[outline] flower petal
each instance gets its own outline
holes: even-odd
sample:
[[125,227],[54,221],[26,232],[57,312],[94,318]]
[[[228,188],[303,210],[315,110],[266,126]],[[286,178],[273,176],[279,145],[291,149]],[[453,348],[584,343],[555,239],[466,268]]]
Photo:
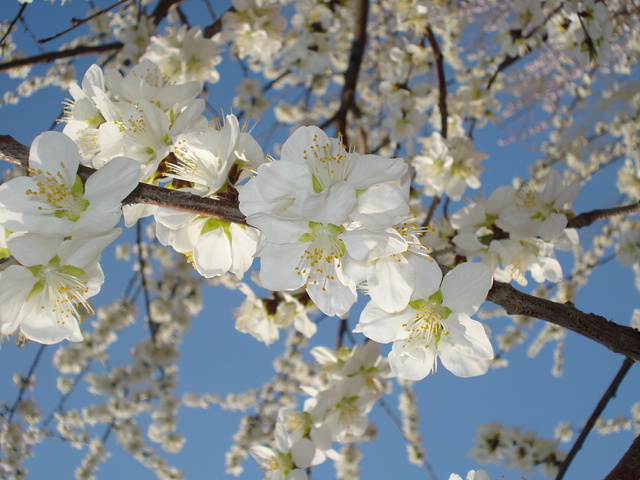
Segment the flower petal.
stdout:
[[366,337],[379,343],[388,343],[406,337],[406,332],[402,327],[413,315],[413,309],[407,308],[400,312],[392,313],[385,311],[378,307],[374,301],[370,301],[365,307],[361,314],[359,324],[355,327],[354,332],[362,332]]
[[424,359],[417,359],[407,355],[403,355],[401,342],[394,342],[393,346],[388,358],[391,369],[398,377],[402,379],[416,381],[424,378],[431,373],[435,358],[433,351],[429,349],[424,349]]
[[66,339],[70,341],[76,342],[84,340],[78,324],[75,318],[71,317],[63,323],[60,323],[57,316],[51,312],[42,311],[28,316],[21,322],[20,329],[22,333],[28,338],[34,341],[44,344],[54,344]]
[[23,266],[15,265],[11,265],[0,273],[0,304],[2,307],[0,310],[0,334],[6,335],[12,333],[18,328],[21,318],[20,313],[28,296],[37,280],[31,272]]
[[58,248],[63,241],[65,237],[52,235],[40,235],[24,232],[13,234],[7,238],[7,245],[14,258],[23,265],[27,267],[42,265],[47,265],[50,260],[55,256]]
[[402,256],[394,256],[378,260],[375,264],[375,273],[368,278],[367,284],[371,298],[379,307],[388,312],[396,312],[406,308],[411,299],[414,289],[416,273],[412,265]]
[[40,169],[44,172],[50,172],[53,174],[60,173],[65,184],[71,187],[74,183],[79,164],[81,159],[76,145],[72,139],[62,133],[49,131],[51,132],[45,132],[36,137],[31,145],[29,163],[30,168]]
[[467,262],[457,266],[446,275],[442,282],[442,287],[443,299],[442,304],[457,313],[464,313],[468,315],[473,315],[486,298],[488,292],[492,285],[492,276],[491,271],[485,264]]
[[193,252],[194,265],[199,273],[204,277],[209,278],[222,275],[228,272],[231,267],[232,262],[231,253],[231,245],[224,228],[220,227],[210,231],[200,236]]

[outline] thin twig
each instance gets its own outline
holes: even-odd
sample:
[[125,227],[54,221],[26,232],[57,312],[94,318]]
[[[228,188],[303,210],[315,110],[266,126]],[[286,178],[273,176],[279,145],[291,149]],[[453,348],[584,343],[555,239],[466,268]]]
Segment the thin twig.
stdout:
[[153,344],[156,345],[156,336],[160,325],[153,320],[151,312],[151,303],[145,270],[147,263],[145,258],[142,237],[142,222],[138,221],[136,224],[136,242],[138,249],[138,262],[140,281],[143,294],[148,324]]
[[0,40],[0,49],[8,36],[28,5],[29,4],[25,3],[23,4],[22,4],[17,14],[13,20],[11,22],[8,27],[6,32],[4,34]]
[[[210,38],[221,31],[223,25],[223,21],[224,13],[219,17],[211,24],[204,28],[203,33],[203,37]],[[230,13],[236,11],[233,6],[225,11]]]
[[22,383],[19,390],[18,395],[13,405],[9,410],[8,423],[12,421],[14,415],[26,391],[29,380],[35,371],[40,361],[45,349],[48,345],[42,344],[38,349],[29,369],[26,375],[21,377]]
[[336,342],[335,350],[339,350],[342,346],[343,344],[343,340],[344,336],[348,333],[348,317],[344,318],[340,318],[339,321],[339,330],[337,335]]
[[560,465],[558,472],[556,476],[556,480],[562,480],[573,459],[581,448],[585,440],[592,430],[597,420],[601,415],[611,398],[615,396],[618,388],[622,381],[634,362],[628,358],[625,358],[621,367],[595,408],[585,425],[576,441],[572,447],[568,455]]
[[[383,397],[382,397],[377,400],[378,405],[382,408],[385,413],[390,419],[394,425],[399,431],[401,435],[406,443],[412,443],[405,435],[403,431],[403,427],[401,421],[392,409],[387,404]],[[430,463],[424,458],[423,465],[427,471],[431,479],[432,480],[438,480],[438,478]],[[421,444],[417,446],[422,447]]]
[[113,42],[113,43],[91,46],[80,46],[69,49],[50,52],[30,57],[14,60],[0,64],[0,71],[4,71],[23,66],[51,62],[59,59],[86,55],[97,54],[116,51],[122,49],[123,45],[121,42]]
[[63,412],[65,404],[70,397],[78,386],[83,377],[88,373],[89,369],[89,363],[87,363],[75,377],[73,380],[72,386],[62,394],[56,406],[43,421],[42,424],[43,427],[47,427],[53,420],[55,416],[55,412]]
[[40,44],[46,43],[53,40],[58,38],[72,31],[76,28],[99,16],[120,5],[127,2],[129,2],[132,0],[120,0],[114,4],[96,12],[82,19],[71,18],[72,26],[57,34],[37,41]]
[[155,24],[158,25],[166,16],[171,8],[172,7],[184,1],[185,0],[160,0],[157,5],[155,9],[151,15],[153,18]]

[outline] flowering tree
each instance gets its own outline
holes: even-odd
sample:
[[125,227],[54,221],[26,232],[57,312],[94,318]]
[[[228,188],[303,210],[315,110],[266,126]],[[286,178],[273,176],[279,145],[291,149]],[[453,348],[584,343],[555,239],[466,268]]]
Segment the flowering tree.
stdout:
[[[255,476],[256,461],[267,479],[360,478],[361,445],[377,436],[371,413],[378,404],[399,429],[395,439],[380,437],[376,442],[405,442],[409,461],[437,479],[438,461],[425,455],[416,386],[443,378],[490,377],[509,366],[509,359],[527,346],[533,358],[547,342],[555,345],[553,375],[562,376],[565,345],[583,338],[608,349],[607,358],[622,356],[622,366],[585,425],[559,422],[554,438],[493,421],[480,424],[470,454],[475,463],[562,478],[590,432],[640,431],[640,402],[611,421],[601,415],[640,352],[640,309],[611,321],[610,299],[601,297],[597,314],[576,307],[604,269],[616,263],[615,283],[629,268],[640,286],[640,95],[639,91],[640,9],[632,0],[501,1],[235,0],[224,5],[204,0],[135,0],[75,2],[5,1],[0,36],[3,112],[26,108],[39,91],[59,86],[67,100],[60,116],[42,119],[54,128],[17,126],[29,148],[8,135],[0,136],[0,158],[12,164],[0,189],[0,322],[2,375],[13,374],[14,388],[0,389],[0,471],[5,479],[24,478],[50,445],[60,443],[82,450],[75,478],[98,478],[111,454],[128,455],[162,479],[185,478],[171,456],[191,446],[178,418],[187,409],[212,405],[245,412],[225,458],[227,474]],[[224,365],[205,364],[233,377],[240,362],[252,363],[261,343],[280,347],[272,380],[239,394],[212,394],[217,382],[183,384],[180,357],[195,349],[189,329],[212,310],[252,339],[227,331],[233,358]],[[638,438],[608,466],[608,479],[639,478],[640,442]],[[233,312],[203,305],[212,290],[238,301]],[[110,281],[104,270],[121,278],[110,300],[98,291]],[[466,473],[467,480],[493,478],[490,467]],[[40,389],[39,374],[55,374],[55,387]],[[507,144],[522,148],[517,159],[496,147]],[[66,22],[42,22],[54,9]],[[27,351],[29,364],[7,364]],[[389,405],[394,389],[399,400],[398,415]],[[578,434],[568,453],[558,445]],[[121,267],[112,269],[114,250]],[[51,370],[40,361],[49,354]]]

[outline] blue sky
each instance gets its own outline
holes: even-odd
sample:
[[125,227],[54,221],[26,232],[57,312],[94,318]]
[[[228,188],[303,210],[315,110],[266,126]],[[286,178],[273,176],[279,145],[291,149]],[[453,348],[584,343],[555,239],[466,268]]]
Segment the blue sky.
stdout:
[[[415,385],[422,417],[421,428],[428,459],[441,480],[453,472],[462,475],[479,464],[467,457],[478,424],[497,420],[507,426],[520,426],[523,431],[534,429],[543,437],[551,437],[558,422],[570,422],[578,426],[588,417],[622,363],[622,357],[571,332],[567,335],[565,374],[559,379],[551,375],[553,349],[549,344],[535,360],[525,355],[529,342],[507,356],[509,368],[491,371],[481,378],[459,379],[443,369]],[[242,300],[240,293],[204,286],[204,308],[184,340],[179,367],[179,393],[188,392],[240,392],[261,385],[273,376],[272,361],[281,352],[282,342],[268,347],[235,330],[232,311]],[[165,454],[170,464],[184,470],[188,479],[224,478],[224,457],[242,414],[224,411],[212,404],[207,410],[181,408],[178,431],[187,435],[187,443],[180,454]],[[575,305],[584,311],[597,313],[626,326],[639,302],[632,272],[613,261],[601,267],[580,293]],[[362,445],[364,456],[361,466],[363,479],[394,478],[427,479],[426,471],[408,464],[401,435],[378,405],[370,415],[380,432],[374,443]],[[26,144],[52,124],[68,94],[53,86],[14,106],[3,107],[0,117],[0,134],[9,134]],[[477,149],[491,154],[481,180],[488,194],[515,175],[526,175],[526,165],[535,156],[521,143],[497,148],[497,139],[505,135],[496,128],[476,130]],[[565,479],[604,478],[632,442],[632,431],[604,437],[592,433]],[[55,440],[48,440],[35,449],[35,456],[26,463],[32,479],[49,478],[54,467],[58,478],[69,478],[85,454]],[[30,27],[41,37],[57,32],[72,15],[81,16],[86,4],[78,0],[61,6],[35,0],[27,17]],[[13,402],[16,393],[10,383],[13,372],[26,371],[39,346],[31,343],[22,348],[5,341],[0,352],[0,402]],[[150,479],[156,476],[123,453],[112,437],[109,442],[113,455],[96,474],[99,479],[125,478]],[[95,300],[100,303],[119,297],[131,273],[131,265],[115,260],[112,248],[103,254],[103,265],[107,278],[103,291]],[[619,199],[613,186],[613,168],[593,188],[597,195],[583,192],[573,206],[576,212],[615,205]],[[606,418],[629,414],[630,407],[638,400],[639,369],[633,368],[605,412]],[[36,374],[38,381],[34,396],[50,408],[58,399],[51,359],[56,346],[48,347]],[[127,330],[113,362],[125,364],[129,347],[148,333],[142,317],[137,322]],[[333,345],[338,326],[337,319],[324,319],[312,345]],[[213,86],[209,98],[212,105],[229,106],[234,82],[223,81]],[[519,479],[522,473],[491,465],[486,468],[492,478]],[[101,400],[82,390],[71,399],[69,406],[87,405]],[[9,0],[0,5],[0,19],[11,19],[20,6]],[[256,463],[249,459],[242,479],[262,478]],[[507,317],[487,322],[496,335],[510,323]],[[330,461],[313,474],[316,479],[334,477]],[[0,93],[16,84],[0,74]],[[78,81],[91,61],[85,59],[78,63]],[[384,399],[397,412],[396,400],[393,394]],[[124,232],[124,241],[133,241],[134,231]],[[355,324],[361,304],[352,313],[351,327]],[[582,241],[590,242],[589,231],[580,232]],[[544,478],[538,473],[526,473],[526,479]],[[266,153],[274,151],[273,145],[262,145]],[[542,328],[539,321],[531,336]],[[102,6],[110,2],[96,2]]]

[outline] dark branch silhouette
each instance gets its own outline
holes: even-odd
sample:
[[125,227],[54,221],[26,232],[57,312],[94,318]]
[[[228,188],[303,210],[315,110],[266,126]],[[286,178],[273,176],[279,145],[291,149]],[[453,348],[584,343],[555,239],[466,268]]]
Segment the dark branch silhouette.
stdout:
[[118,2],[93,13],[85,18],[80,19],[73,17],[71,20],[72,25],[66,29],[52,36],[42,39],[38,40],[39,45],[48,42],[61,37],[77,28],[91,20],[105,13],[118,6],[131,1],[132,0],[119,0]]
[[634,203],[608,209],[599,209],[582,213],[569,220],[567,226],[571,228],[579,228],[591,225],[597,221],[615,216],[633,213],[640,211],[640,202],[636,202]]
[[3,45],[7,37],[10,35],[13,28],[17,22],[21,17],[24,11],[28,5],[28,3],[23,3],[20,7],[19,11],[18,12],[7,28],[6,32],[4,34],[0,40],[0,47]]
[[441,134],[443,138],[447,139],[448,128],[447,88],[444,67],[443,56],[434,34],[430,26],[427,26],[426,31],[426,35],[434,55],[438,80],[439,98],[439,106],[441,121]]
[[47,63],[60,59],[88,55],[98,54],[118,51],[123,48],[122,42],[113,42],[113,43],[91,46],[81,46],[63,50],[49,52],[42,54],[20,59],[13,60],[5,63],[0,63],[0,71],[4,71],[23,66],[43,63]]
[[572,447],[568,455],[560,465],[556,480],[562,480],[573,459],[581,448],[585,440],[592,430],[596,422],[606,407],[610,399],[614,397],[620,384],[633,364],[633,362],[626,357],[621,367],[608,388],[598,403],[596,407],[587,421],[578,438]]
[[[120,42],[113,42],[108,44],[96,45],[85,45],[63,50],[48,52],[38,55],[14,60],[0,64],[0,71],[5,71],[24,66],[52,62],[60,59],[88,55],[112,52],[116,52],[122,49],[124,45]],[[163,0],[159,2],[151,16],[154,18],[154,23],[159,24],[173,5],[181,2],[184,0]],[[221,27],[221,18],[205,29],[205,36],[209,38],[219,31]]]
[[575,332],[597,342],[615,352],[626,356],[635,361],[640,361],[640,331],[627,326],[619,325],[593,313],[586,313],[579,310],[570,302],[562,304],[527,294],[516,289],[510,285],[502,282],[495,281],[486,299],[503,307],[509,315],[524,315],[544,320]]
[[347,116],[350,111],[357,113],[357,107],[355,101],[356,92],[358,77],[364,56],[367,38],[367,24],[369,8],[369,0],[358,0],[356,8],[355,21],[355,29],[349,61],[348,67],[344,74],[344,86],[342,90],[340,107],[333,117],[324,123],[320,128],[324,128],[334,122],[337,132],[342,134],[344,143],[348,146]]
[[628,450],[614,468],[604,480],[637,480],[640,470],[640,436],[637,436]]

